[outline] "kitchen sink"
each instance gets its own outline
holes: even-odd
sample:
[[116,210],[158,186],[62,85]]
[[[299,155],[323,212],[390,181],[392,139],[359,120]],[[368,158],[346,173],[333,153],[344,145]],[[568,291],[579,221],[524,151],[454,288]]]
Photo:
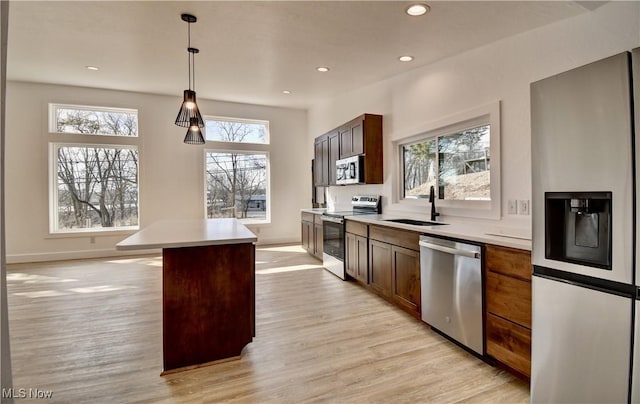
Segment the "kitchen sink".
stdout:
[[445,225],[447,224],[445,223],[438,222],[432,221],[426,221],[411,219],[386,219],[383,221],[413,225],[422,226]]

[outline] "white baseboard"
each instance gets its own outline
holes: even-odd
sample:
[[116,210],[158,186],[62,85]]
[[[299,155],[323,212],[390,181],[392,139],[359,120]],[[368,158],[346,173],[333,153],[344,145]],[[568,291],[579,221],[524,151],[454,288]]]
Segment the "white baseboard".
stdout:
[[260,246],[275,244],[282,244],[301,243],[300,237],[277,237],[265,238],[258,236],[258,240],[256,244]]
[[116,257],[151,254],[161,254],[163,250],[159,249],[143,250],[127,251],[123,251],[112,249],[103,249],[99,250],[69,251],[40,253],[20,254],[7,254],[6,259],[7,264],[12,264],[38,262],[81,259]]

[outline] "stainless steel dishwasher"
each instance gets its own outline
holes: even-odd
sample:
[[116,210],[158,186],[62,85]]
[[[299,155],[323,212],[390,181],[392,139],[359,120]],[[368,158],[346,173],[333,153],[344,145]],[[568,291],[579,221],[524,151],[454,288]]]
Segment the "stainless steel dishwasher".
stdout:
[[484,355],[483,342],[483,295],[482,291],[481,258],[482,250],[480,246],[427,236],[420,236],[421,301],[422,307],[422,320],[438,331],[470,349],[480,355]]

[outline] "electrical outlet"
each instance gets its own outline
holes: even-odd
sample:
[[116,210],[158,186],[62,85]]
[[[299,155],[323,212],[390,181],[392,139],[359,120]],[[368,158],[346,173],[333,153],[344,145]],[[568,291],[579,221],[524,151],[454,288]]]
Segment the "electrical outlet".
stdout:
[[518,203],[518,211],[520,215],[529,215],[530,213],[530,207],[529,200],[519,200]]
[[516,215],[517,213],[517,207],[516,200],[508,200],[508,214]]

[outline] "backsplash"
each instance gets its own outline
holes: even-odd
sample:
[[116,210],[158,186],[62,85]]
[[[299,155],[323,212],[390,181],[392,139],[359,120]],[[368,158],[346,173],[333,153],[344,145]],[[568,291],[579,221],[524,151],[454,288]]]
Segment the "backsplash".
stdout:
[[340,186],[332,186],[327,188],[326,196],[327,210],[332,211],[351,210],[351,198],[355,195],[383,195],[382,199],[383,211],[384,213],[384,205],[388,203],[388,202],[383,194],[384,188],[381,184],[375,185],[362,185]]

